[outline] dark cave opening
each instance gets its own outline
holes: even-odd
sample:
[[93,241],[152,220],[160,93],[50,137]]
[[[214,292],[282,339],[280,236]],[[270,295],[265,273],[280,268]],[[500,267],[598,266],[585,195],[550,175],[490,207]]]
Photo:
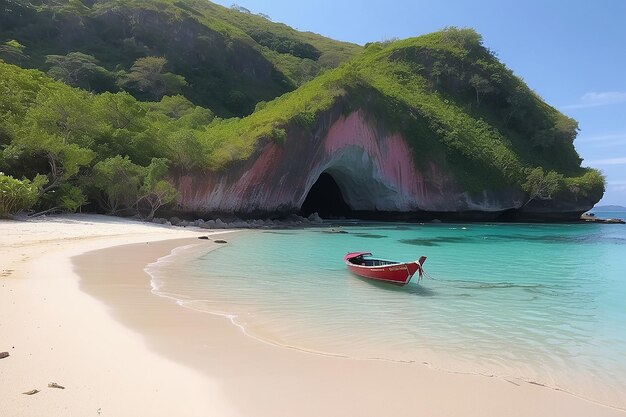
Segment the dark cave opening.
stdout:
[[310,190],[306,198],[301,207],[300,215],[307,217],[316,211],[322,218],[336,218],[349,216],[352,212],[351,208],[345,201],[339,187],[333,177],[327,173],[322,173]]

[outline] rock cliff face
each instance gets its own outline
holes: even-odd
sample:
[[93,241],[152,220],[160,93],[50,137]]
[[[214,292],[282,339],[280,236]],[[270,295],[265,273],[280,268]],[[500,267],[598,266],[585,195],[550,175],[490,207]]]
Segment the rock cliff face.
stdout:
[[336,109],[323,115],[314,132],[294,126],[288,129],[287,140],[283,143],[268,141],[260,145],[257,154],[248,160],[234,165],[225,171],[183,176],[176,178],[181,196],[180,205],[184,211],[200,213],[237,213],[242,215],[287,213],[298,212],[314,184],[323,173],[330,175],[338,186],[345,202],[353,211],[363,213],[378,213],[380,217],[406,217],[411,214],[433,212],[444,218],[447,213],[454,218],[497,218],[504,214],[511,218],[526,217],[549,218],[551,213],[560,212],[560,218],[574,217],[588,208],[584,203],[570,205],[563,210],[546,204],[526,205],[525,210],[518,210],[525,204],[525,195],[521,190],[511,189],[470,194],[460,189],[457,181],[446,168],[431,162],[420,164],[415,162],[412,150],[402,135],[386,131],[363,110],[357,110],[345,115]]

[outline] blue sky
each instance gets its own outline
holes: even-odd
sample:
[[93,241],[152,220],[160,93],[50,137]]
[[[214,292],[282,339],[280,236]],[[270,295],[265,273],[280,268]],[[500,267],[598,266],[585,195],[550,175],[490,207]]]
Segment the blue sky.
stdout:
[[284,23],[302,31],[312,31],[334,39],[361,44],[393,38],[405,38],[435,31],[447,26],[472,27],[482,34],[485,46],[496,52],[499,58],[547,102],[579,122],[580,132],[574,144],[584,161],[583,165],[598,168],[606,175],[607,190],[600,204],[626,204],[626,1],[620,0],[543,0],[500,1],[492,0],[435,0],[427,1],[413,0],[363,1],[349,0],[235,0],[237,1],[214,1],[227,7],[235,3],[248,9],[253,13],[265,13],[274,21]]

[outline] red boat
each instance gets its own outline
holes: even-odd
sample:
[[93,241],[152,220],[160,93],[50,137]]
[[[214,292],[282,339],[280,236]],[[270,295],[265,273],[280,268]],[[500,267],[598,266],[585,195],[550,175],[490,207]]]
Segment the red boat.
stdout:
[[386,282],[402,286],[409,283],[413,275],[417,272],[421,279],[423,272],[422,266],[426,259],[423,255],[419,260],[411,262],[400,262],[370,258],[371,253],[367,252],[355,252],[344,255],[344,261],[350,271],[362,277],[379,281]]

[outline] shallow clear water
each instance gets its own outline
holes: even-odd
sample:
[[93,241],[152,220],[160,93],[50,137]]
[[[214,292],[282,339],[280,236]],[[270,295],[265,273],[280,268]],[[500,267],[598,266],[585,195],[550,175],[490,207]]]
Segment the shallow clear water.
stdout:
[[[175,298],[188,307],[229,317],[250,335],[269,342],[322,353],[422,363],[448,371],[492,375],[514,380],[525,380],[558,388],[606,404],[626,409],[626,267],[626,227],[620,225],[436,224],[421,225],[392,223],[342,227],[347,233],[330,233],[330,229],[246,232],[226,238],[231,242],[209,253],[203,244],[181,251],[149,267],[155,292]],[[403,288],[359,279],[347,271],[341,259],[346,252],[371,251],[377,257],[411,261],[425,254],[428,258],[423,269],[435,279],[425,278],[419,286],[416,279]]]

